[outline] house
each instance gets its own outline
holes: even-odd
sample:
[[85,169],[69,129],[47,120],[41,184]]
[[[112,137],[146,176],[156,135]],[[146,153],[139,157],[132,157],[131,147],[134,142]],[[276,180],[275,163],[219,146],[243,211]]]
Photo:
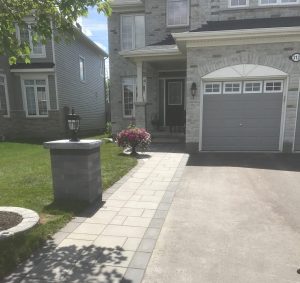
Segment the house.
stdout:
[[[75,35],[75,39],[57,42],[50,40],[44,45],[40,43],[36,46],[32,45],[31,64],[20,63],[10,66],[6,57],[0,57],[0,107],[2,111],[0,118],[0,138],[5,139],[13,139],[34,138],[43,139],[64,138],[68,137],[68,130],[66,122],[66,115],[74,108],[76,113],[80,115],[81,119],[80,133],[83,135],[87,134],[98,133],[105,128],[105,89],[104,60],[109,55],[78,30]],[[31,33],[29,29],[24,32],[17,31],[20,41],[24,37],[31,41]]]
[[153,117],[158,117],[161,128],[171,135],[170,130],[185,127],[185,141],[187,148],[193,151],[262,151],[287,152],[300,151],[300,125],[299,94],[300,66],[299,58],[300,46],[300,0],[219,0],[215,1],[199,0],[113,0],[113,14],[109,21],[110,63],[112,118],[113,131],[118,132],[132,121],[138,126],[154,131]]

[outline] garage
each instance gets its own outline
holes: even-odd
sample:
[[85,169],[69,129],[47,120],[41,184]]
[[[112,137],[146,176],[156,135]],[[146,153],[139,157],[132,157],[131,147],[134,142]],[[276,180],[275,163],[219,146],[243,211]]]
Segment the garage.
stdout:
[[224,68],[216,71],[202,78],[203,82],[202,109],[202,139],[201,150],[208,151],[277,151],[281,150],[281,140],[283,113],[283,101],[286,78],[286,74],[279,70],[265,66],[251,65],[247,64]]
[[297,117],[296,132],[295,139],[294,150],[296,151],[300,151],[300,110],[299,103],[300,105],[300,101],[299,99],[298,106],[298,112]]

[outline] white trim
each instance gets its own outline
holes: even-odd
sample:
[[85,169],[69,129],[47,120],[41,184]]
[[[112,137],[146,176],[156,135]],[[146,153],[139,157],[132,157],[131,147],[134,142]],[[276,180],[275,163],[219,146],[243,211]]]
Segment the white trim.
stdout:
[[[49,115],[50,106],[49,91],[49,85],[48,76],[46,75],[41,75],[28,74],[24,75],[21,75],[20,79],[21,79],[22,96],[23,102],[23,107],[25,111],[26,115],[26,118],[47,118]],[[28,112],[27,101],[26,96],[26,92],[25,87],[24,80],[45,80],[46,82],[45,89],[46,93],[47,105],[47,115],[38,115],[38,110],[37,112],[37,115],[29,115]],[[38,108],[37,102],[36,104],[36,111]],[[36,92],[35,94],[35,99],[36,97]]]
[[232,0],[228,0],[228,7],[234,9],[235,8],[248,7],[249,5],[249,0],[246,0],[246,4],[244,5],[232,5]]
[[[264,83],[264,93],[282,93],[284,89],[284,81],[282,80],[265,80]],[[277,83],[275,82],[279,82],[281,83],[281,87],[280,90],[267,90],[266,88],[266,84],[269,83]]]
[[[298,118],[300,119],[299,112],[298,114],[299,109],[300,97],[300,80],[299,78],[298,91],[297,103],[296,110],[295,127],[293,142],[293,146],[292,148],[293,152],[298,152],[300,151],[296,151],[295,148],[296,138],[297,130]],[[300,122],[299,120],[299,124]]]
[[[224,82],[223,83],[223,94],[241,94],[242,92],[242,82],[240,81],[226,81]],[[239,86],[239,91],[226,91],[226,84],[238,84]]]
[[281,0],[276,0],[276,3],[262,3],[262,0],[259,0],[259,6],[278,6],[293,5],[299,4],[299,0],[297,0],[294,2],[284,2]]
[[10,117],[10,106],[9,97],[8,90],[7,79],[6,74],[0,74],[0,77],[3,77],[4,79],[4,85],[5,95],[6,101],[7,111],[7,115],[3,115],[3,117],[8,118]]
[[[203,93],[203,94],[207,95],[220,94],[222,93],[222,82],[206,82],[202,85],[204,86]],[[206,92],[206,86],[211,84],[215,85],[219,85],[219,91],[217,92]]]
[[[86,64],[85,57],[84,57],[81,55],[79,55],[79,78],[81,82],[85,83],[86,81]],[[80,66],[82,61],[83,63],[83,78],[81,78],[81,71]]]
[[[245,80],[247,81],[243,81],[243,93],[247,94],[256,93],[262,93],[263,91],[263,81],[249,81]],[[258,83],[260,84],[260,88],[259,91],[246,91],[246,84],[249,83],[253,83],[251,84]]]
[[54,68],[32,68],[30,69],[11,69],[10,72],[15,73],[50,73],[55,72]]
[[172,25],[168,24],[168,16],[169,4],[170,6],[169,2],[173,0],[166,0],[167,3],[166,8],[166,27],[168,28],[185,27],[189,26],[190,22],[190,18],[189,20],[190,14],[190,0],[186,0],[187,4],[187,17],[186,21],[187,20],[185,24],[176,24]]
[[[199,137],[199,151],[202,151],[203,143],[203,115],[204,117],[203,108],[204,97],[205,89],[205,84],[201,78],[200,85],[200,114],[199,112],[200,116]],[[220,88],[221,90],[221,87]]]
[[279,147],[279,151],[282,152],[283,150],[284,137],[286,118],[287,100],[288,94],[288,90],[289,78],[287,77],[285,81],[282,82],[283,88],[283,95],[282,100],[283,98],[282,104],[282,108],[281,123],[280,132]]

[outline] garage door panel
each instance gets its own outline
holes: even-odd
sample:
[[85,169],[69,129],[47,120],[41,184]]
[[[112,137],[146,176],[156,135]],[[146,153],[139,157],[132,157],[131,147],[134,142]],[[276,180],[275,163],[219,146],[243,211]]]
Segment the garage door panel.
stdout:
[[[295,143],[294,147],[295,151],[300,151],[300,109],[299,104],[298,108],[297,123],[296,128]],[[300,101],[299,99],[299,103],[300,105]]]
[[203,112],[202,149],[207,150],[278,150],[280,133],[282,107],[283,97],[282,93],[273,94],[236,94],[230,95],[226,94],[216,95],[204,95],[203,100]]
[[[266,150],[271,151],[269,150],[277,151],[279,147],[279,140],[277,141],[272,137],[266,137],[262,138],[258,137],[241,137],[237,138],[227,137],[222,137],[222,145],[214,138],[203,138],[203,145],[207,145],[205,147],[206,150],[235,151],[262,151]],[[257,146],[259,143],[259,147]]]

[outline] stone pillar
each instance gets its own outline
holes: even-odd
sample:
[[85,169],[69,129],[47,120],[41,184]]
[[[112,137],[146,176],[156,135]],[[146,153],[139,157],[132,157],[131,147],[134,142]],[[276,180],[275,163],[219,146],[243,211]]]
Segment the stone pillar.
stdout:
[[147,123],[146,118],[146,105],[148,105],[144,102],[136,102],[135,105],[135,111],[136,127],[142,128],[146,128]]
[[69,199],[86,201],[90,203],[96,200],[102,200],[102,188],[100,164],[100,148],[101,140],[82,140],[79,142],[71,142],[68,140],[59,140],[44,143],[44,147],[50,149],[51,162],[54,196],[54,200]]

